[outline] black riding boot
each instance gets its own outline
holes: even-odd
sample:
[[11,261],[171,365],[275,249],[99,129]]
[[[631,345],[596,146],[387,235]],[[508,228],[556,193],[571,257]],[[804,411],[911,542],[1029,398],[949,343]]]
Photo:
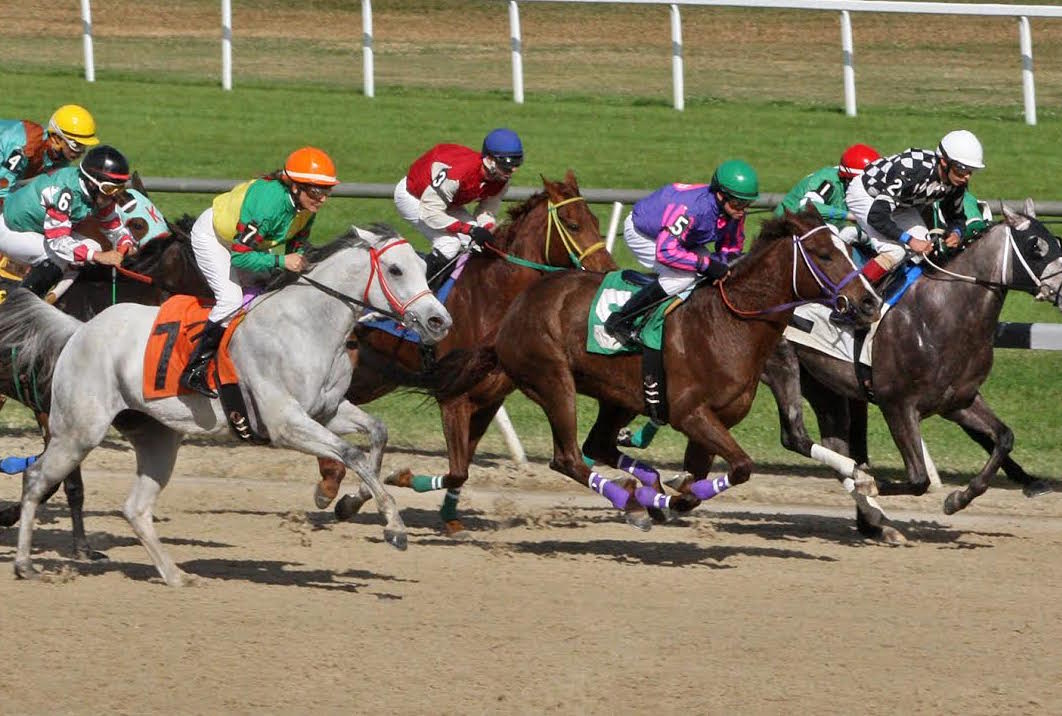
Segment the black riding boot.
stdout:
[[437,250],[433,250],[430,254],[425,257],[426,265],[426,275],[429,287],[433,292],[438,290],[449,274],[447,267],[451,260]]
[[49,259],[45,260],[33,266],[23,279],[20,285],[42,298],[62,279],[63,270]]
[[642,288],[629,299],[626,304],[609,316],[604,325],[606,331],[622,343],[626,345],[638,343],[638,331],[634,330],[633,324],[637,316],[654,304],[665,299],[667,295],[657,279]]
[[208,320],[205,324],[198,343],[193,354],[180,378],[180,385],[187,389],[195,391],[209,398],[217,398],[218,394],[208,386],[208,364],[215,355],[226,328],[220,324]]

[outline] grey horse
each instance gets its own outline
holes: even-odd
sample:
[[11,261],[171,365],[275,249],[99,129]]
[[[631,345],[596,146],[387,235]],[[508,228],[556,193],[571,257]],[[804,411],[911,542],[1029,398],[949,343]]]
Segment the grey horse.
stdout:
[[[943,502],[947,515],[962,509],[987,489],[990,478],[1007,462],[1015,439],[1012,432],[993,412],[979,391],[993,363],[993,340],[1005,297],[1010,289],[1025,291],[1062,309],[1062,244],[1038,219],[1031,200],[1026,200],[1023,214],[1003,207],[1004,221],[994,225],[945,267],[931,268],[883,318],[874,339],[872,386],[874,395],[906,466],[907,482],[869,480],[850,457],[849,401],[867,400],[867,393],[853,365],[804,346],[784,341],[768,363],[763,376],[778,402],[784,446],[836,469],[856,498],[858,527],[863,534],[893,542],[906,541],[867,495],[924,494],[930,484],[919,421],[936,414],[958,424],[990,453],[988,461],[965,489],[951,492]],[[801,399],[801,375],[819,418],[824,445],[813,443],[804,426]]]
[[[364,304],[399,315],[431,345],[444,337],[452,324],[449,314],[427,288],[424,263],[405,240],[382,226],[372,231],[354,229],[347,236],[305,254],[312,267],[305,274],[289,276],[288,285],[258,297],[234,334],[229,347],[247,401],[271,444],[341,461],[369,486],[386,521],[385,540],[403,550],[407,544],[405,528],[392,497],[383,488],[378,477],[387,430],[380,422],[343,398],[353,371],[344,345]],[[102,441],[113,421],[136,452],[138,478],[122,510],[166,584],[179,587],[191,580],[162,548],[151,517],[157,497],[169,480],[183,435],[228,433],[227,421],[219,401],[193,394],[147,401],[142,388],[145,349],[159,308],[132,304],[116,304],[84,324],[21,289],[0,306],[0,343],[18,347],[18,361],[52,366],[51,439],[42,457],[25,472],[15,573],[24,579],[38,576],[30,557],[35,514],[40,499]],[[339,436],[355,432],[369,432],[373,446],[369,457]]]

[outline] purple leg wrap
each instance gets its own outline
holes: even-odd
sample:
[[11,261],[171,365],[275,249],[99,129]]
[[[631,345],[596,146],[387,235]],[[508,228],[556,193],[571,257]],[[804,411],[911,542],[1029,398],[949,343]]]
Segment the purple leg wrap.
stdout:
[[728,477],[725,475],[714,479],[706,479],[695,481],[690,487],[691,492],[700,500],[708,500],[731,487]]
[[617,508],[622,510],[626,508],[630,495],[627,491],[610,480],[603,477],[595,472],[591,472],[590,478],[587,485],[592,489],[605,497]]
[[659,493],[653,487],[638,487],[635,493],[636,498],[639,503],[646,507],[653,507],[661,509],[669,509],[671,497],[665,494]]
[[655,469],[622,453],[618,462],[618,468],[632,475],[645,485],[650,486],[656,485],[659,479],[659,474]]

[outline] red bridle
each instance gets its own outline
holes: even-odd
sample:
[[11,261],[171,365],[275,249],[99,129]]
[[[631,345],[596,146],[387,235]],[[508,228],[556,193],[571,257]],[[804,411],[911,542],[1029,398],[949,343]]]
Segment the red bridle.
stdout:
[[380,249],[369,248],[370,264],[371,270],[363,295],[363,302],[369,304],[368,295],[372,285],[374,277],[378,280],[381,290],[387,299],[389,304],[399,317],[403,317],[413,303],[423,297],[432,295],[431,289],[426,289],[418,293],[404,303],[399,300],[388,285],[380,264],[380,258],[387,250],[409,242],[404,239],[398,237]]

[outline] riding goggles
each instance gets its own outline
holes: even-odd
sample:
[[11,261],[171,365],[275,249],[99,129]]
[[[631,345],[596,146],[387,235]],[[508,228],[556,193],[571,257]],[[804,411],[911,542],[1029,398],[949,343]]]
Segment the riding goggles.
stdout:
[[975,169],[955,160],[951,160],[949,167],[955,174],[961,177],[966,177],[972,175]]
[[69,138],[60,132],[57,132],[57,134],[75,154],[80,155],[84,153],[87,148],[87,146],[75,140]]
[[523,155],[497,156],[491,156],[499,170],[500,169],[507,172],[511,172],[522,165],[523,161]]
[[727,203],[735,210],[743,210],[748,208],[752,204],[752,200],[741,199],[729,194],[724,193],[724,197]]
[[311,199],[321,201],[329,196],[334,188],[331,186],[323,186],[308,184],[298,184],[300,190],[307,194]]
[[92,183],[103,195],[110,196],[115,196],[127,187],[127,181],[118,182],[108,181],[100,181],[83,171],[82,176],[88,178]]

